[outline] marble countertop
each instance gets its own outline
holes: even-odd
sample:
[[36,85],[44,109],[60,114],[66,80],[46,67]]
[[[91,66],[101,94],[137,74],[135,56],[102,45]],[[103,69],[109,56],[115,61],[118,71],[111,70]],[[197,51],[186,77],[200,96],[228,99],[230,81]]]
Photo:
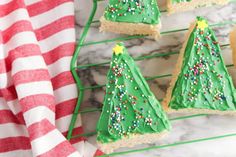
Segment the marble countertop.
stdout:
[[[186,141],[197,139],[236,133],[236,117],[230,116],[222,116],[213,115],[209,116],[205,116],[195,117],[188,119],[172,121],[173,128],[168,137],[154,144],[143,145],[132,148],[123,148],[116,151],[123,151],[143,148],[158,145],[170,144],[175,142]],[[236,143],[236,136],[221,138],[220,139],[170,147],[159,149],[154,149],[146,151],[121,155],[123,157],[141,157],[145,156],[150,157],[230,157],[235,157],[236,153],[235,149]],[[189,24],[194,20],[196,16],[203,16],[207,18],[211,24],[231,20],[236,21],[236,3],[231,3],[225,6],[216,6],[208,8],[204,8],[189,12],[176,14],[169,16],[164,13],[162,15],[162,31],[165,31],[182,28],[188,28]],[[125,45],[132,56],[136,57],[142,55],[146,55],[176,51],[179,51],[182,45],[186,31],[168,34],[163,36],[158,42],[148,38],[136,39],[125,41]],[[136,62],[141,69],[144,76],[152,76],[172,73],[173,68],[176,63],[177,55],[170,55],[172,56],[150,59]],[[104,61],[109,61],[112,54],[112,48],[115,43],[113,42],[101,44],[83,47],[78,60],[79,64],[98,63]],[[96,68],[92,68],[79,71],[80,76],[86,86],[92,85],[105,84],[105,76],[109,67],[107,65]],[[86,22],[92,5],[92,0],[78,0],[76,3],[76,24],[77,37],[78,39]],[[90,107],[101,107],[104,94],[104,88],[102,89],[86,90],[84,101],[81,107],[82,109]],[[170,81],[170,77],[165,77],[148,82],[152,90],[159,99],[163,98]],[[96,23],[92,25],[87,37],[87,41],[98,41],[122,36],[126,35],[118,35],[111,33],[98,33],[99,23]],[[85,132],[94,132],[97,120],[99,118],[100,112],[93,112],[91,113],[82,114],[82,118],[85,129]],[[231,25],[227,25],[222,27],[215,27],[216,34],[221,44],[225,44],[229,43],[229,33],[233,26]],[[232,64],[231,50],[230,47],[222,48],[222,53],[226,64]],[[107,0],[103,2],[99,2],[98,10],[94,19],[98,19],[102,14],[107,1]],[[236,70],[230,66],[229,71],[236,86]],[[96,144],[94,135],[88,139],[91,143]],[[159,1],[159,6],[164,9],[165,0]],[[182,116],[184,115],[168,115],[172,118]]]

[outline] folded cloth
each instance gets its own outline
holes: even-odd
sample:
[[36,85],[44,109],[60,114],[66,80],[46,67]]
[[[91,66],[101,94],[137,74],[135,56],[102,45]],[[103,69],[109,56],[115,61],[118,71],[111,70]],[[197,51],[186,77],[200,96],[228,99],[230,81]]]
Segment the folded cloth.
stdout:
[[[83,138],[72,139],[69,143],[64,136],[67,134],[72,115],[77,99],[77,89],[70,71],[70,61],[75,48],[74,9],[74,2],[71,0],[0,0],[0,157],[29,157],[33,156],[42,157],[62,157],[66,156],[75,157],[89,157],[102,153],[90,144]],[[79,116],[73,134],[83,133],[83,131],[80,118]]]

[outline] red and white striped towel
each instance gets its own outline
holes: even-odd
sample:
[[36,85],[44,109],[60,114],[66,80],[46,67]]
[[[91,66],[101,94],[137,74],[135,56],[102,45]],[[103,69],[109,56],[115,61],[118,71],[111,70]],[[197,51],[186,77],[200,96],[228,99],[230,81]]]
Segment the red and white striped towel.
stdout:
[[[82,138],[73,140],[69,143],[64,137],[67,133],[73,110],[75,106],[77,97],[77,89],[70,71],[70,60],[75,48],[74,9],[74,5],[73,0],[0,0],[0,157],[29,157],[33,156],[42,157],[62,157],[66,156],[75,157],[89,157],[94,155],[100,153],[97,149],[88,143]],[[74,133],[82,133],[81,119],[78,119]]]

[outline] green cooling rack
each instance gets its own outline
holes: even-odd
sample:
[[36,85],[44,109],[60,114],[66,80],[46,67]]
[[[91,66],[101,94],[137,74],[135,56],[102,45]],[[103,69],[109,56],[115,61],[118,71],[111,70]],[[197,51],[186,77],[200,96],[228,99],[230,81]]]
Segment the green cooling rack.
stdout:
[[[98,85],[94,86],[84,86],[78,74],[78,69],[86,69],[97,66],[102,66],[106,65],[110,63],[110,61],[106,61],[104,62],[91,64],[77,65],[77,60],[79,56],[80,52],[83,47],[91,45],[102,44],[111,42],[131,40],[134,39],[143,38],[146,36],[133,36],[119,37],[111,39],[104,40],[91,42],[85,42],[86,37],[90,28],[91,24],[98,23],[98,20],[94,20],[94,16],[97,10],[98,3],[105,0],[93,0],[93,6],[88,20],[85,26],[81,36],[77,44],[76,49],[73,55],[70,68],[77,85],[79,95],[78,96],[77,104],[76,105],[69,128],[69,131],[67,135],[67,139],[70,140],[75,138],[84,137],[88,137],[96,134],[96,132],[92,132],[75,135],[71,136],[78,116],[78,114],[84,114],[103,110],[100,108],[95,108],[80,110],[81,103],[83,102],[84,92],[87,90],[91,90],[99,88],[105,87],[105,84]],[[145,151],[154,149],[158,149],[193,143],[195,143],[213,140],[229,137],[236,136],[236,131],[235,133],[227,134],[222,135],[185,141],[182,141],[169,144],[156,146],[152,146],[144,148],[112,153],[100,156],[100,157],[113,156],[122,155],[137,152]],[[147,55],[134,58],[135,61],[138,61],[148,59],[173,55],[180,53],[178,52],[167,52],[167,53]],[[207,114],[193,114],[195,115],[181,116],[169,119],[172,121],[180,120],[203,116],[207,116]],[[223,21],[215,24],[210,24],[211,27],[218,27],[228,25],[236,24],[236,21]],[[150,77],[146,77],[146,80],[152,80],[167,77],[171,77],[171,74],[165,74],[163,75],[158,75]],[[170,31],[161,32],[162,35],[174,33],[188,30],[188,28],[182,28],[184,29],[168,30]],[[229,47],[229,44],[224,44],[220,47]],[[231,67],[234,65],[232,64],[227,65],[227,67]],[[235,2],[236,0],[230,0]],[[160,12],[166,12],[165,10]]]

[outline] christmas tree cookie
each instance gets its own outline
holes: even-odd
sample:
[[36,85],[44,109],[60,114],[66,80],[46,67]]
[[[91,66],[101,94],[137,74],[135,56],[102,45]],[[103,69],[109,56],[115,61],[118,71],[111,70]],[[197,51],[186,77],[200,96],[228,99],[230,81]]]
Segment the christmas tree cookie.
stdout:
[[138,35],[147,35],[152,36],[156,39],[160,36],[159,34],[159,30],[161,27],[160,16],[160,12],[158,8],[156,0],[109,0],[109,4],[106,8],[105,11],[104,16],[100,19],[101,23],[100,31],[107,31],[121,34]]
[[103,104],[103,108],[97,127],[97,142],[101,150],[107,153],[111,152],[115,149],[122,147],[131,147],[138,144],[149,143],[153,142],[157,140],[166,134],[167,134],[170,128],[170,124],[165,114],[162,109],[160,104],[150,90],[149,87],[141,73],[139,69],[135,64],[134,60],[130,57],[126,49],[121,42],[114,47],[112,60],[109,71],[107,76],[107,80],[106,91],[104,100]]
[[228,0],[167,0],[167,9],[169,13],[181,12],[190,10],[194,10],[196,8],[210,6],[217,4],[218,5],[224,5],[228,3],[230,1]]
[[230,42],[232,50],[232,54],[233,62],[236,68],[236,26],[234,29],[230,34]]
[[227,69],[222,58],[221,51],[219,44],[213,31],[209,26],[207,20],[201,17],[197,17],[197,20],[190,27],[189,31],[187,35],[187,39],[181,51],[173,77],[171,81],[170,87],[167,92],[167,95],[163,102],[163,106],[166,111],[171,112],[175,111],[188,113],[189,112],[219,114],[231,114],[235,113],[236,107],[236,92],[232,82],[232,80],[228,73]]

